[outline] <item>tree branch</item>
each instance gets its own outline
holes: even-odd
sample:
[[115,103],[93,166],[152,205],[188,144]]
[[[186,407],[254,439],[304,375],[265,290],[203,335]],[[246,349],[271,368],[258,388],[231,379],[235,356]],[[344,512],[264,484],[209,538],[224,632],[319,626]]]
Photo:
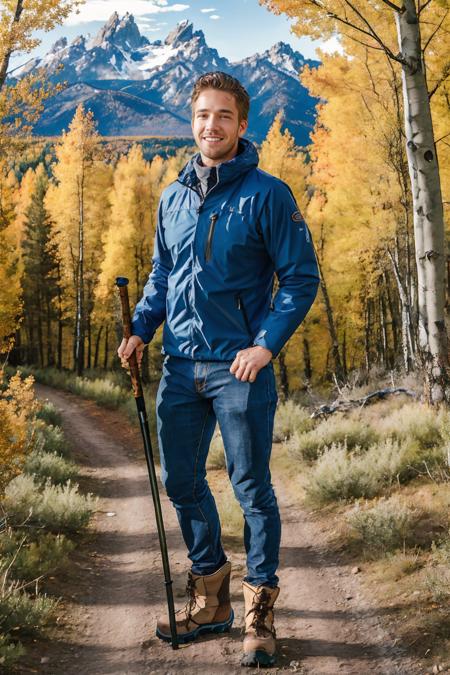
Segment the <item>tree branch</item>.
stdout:
[[[315,0],[309,0],[311,4],[325,11],[328,17],[333,19],[338,22],[348,26],[356,31],[364,34],[377,41],[383,51],[393,60],[403,65],[408,65],[407,61],[400,55],[395,55],[374,31],[363,15],[356,10],[348,0],[344,0],[370,29],[367,30],[355,24],[323,6],[324,5]],[[350,35],[350,39],[353,39]]]
[[389,0],[383,0],[381,1],[395,11],[400,12],[402,11],[402,8],[397,6],[397,5]]
[[[396,56],[382,40],[375,31],[368,21],[364,16],[349,0],[345,0],[346,3],[368,28],[369,32],[372,36],[391,58],[398,60],[402,57]],[[399,61],[402,63],[404,61]]]
[[422,49],[422,53],[423,55],[425,51],[432,40],[441,27],[448,13],[448,9],[443,16],[441,20],[434,31],[431,34]]
[[435,143],[436,144],[444,139],[448,136],[450,135],[450,132],[448,132],[448,133],[436,140]]
[[427,0],[422,7],[419,8],[418,12],[418,16],[420,16],[421,12],[429,5],[432,0]]
[[[5,53],[2,61],[0,65],[0,92],[5,82],[10,59],[13,51],[11,44]],[[11,35],[14,24],[19,23],[20,19],[23,9],[23,0],[17,0],[16,7],[14,14],[10,31]]]
[[368,48],[380,51],[385,51],[382,47],[371,45],[361,40],[359,40],[353,36],[349,34],[342,31],[341,31],[344,36]]
[[443,82],[445,82],[448,77],[450,73],[449,71],[450,65],[450,64],[447,64],[442,77],[439,79],[433,89],[430,91],[428,97],[430,101],[432,99],[431,98],[436,92]]

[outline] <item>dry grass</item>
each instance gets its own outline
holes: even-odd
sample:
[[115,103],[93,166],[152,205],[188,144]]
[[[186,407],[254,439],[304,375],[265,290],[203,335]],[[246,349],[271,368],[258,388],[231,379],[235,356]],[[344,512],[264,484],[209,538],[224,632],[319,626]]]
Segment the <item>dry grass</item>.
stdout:
[[23,474],[18,476],[10,482],[5,491],[4,508],[13,527],[26,523],[39,526],[54,533],[65,532],[77,532],[86,527],[92,514],[96,507],[96,500],[90,494],[84,495],[79,494],[77,484],[72,485],[70,481],[61,486],[52,485],[49,480],[42,486],[31,476]]
[[226,468],[226,463],[223,442],[222,437],[219,430],[214,435],[210,445],[207,461],[207,469],[217,470]]
[[383,437],[390,437],[400,440],[416,440],[422,448],[428,448],[442,444],[444,437],[444,429],[448,422],[448,413],[442,410],[438,411],[432,409],[425,405],[415,402],[410,402],[393,411],[382,419],[377,422],[377,432]]
[[387,554],[382,570],[382,580],[385,582],[396,582],[405,577],[413,574],[422,568],[425,563],[424,563],[419,551],[398,551],[393,554]]
[[414,526],[420,515],[419,510],[411,508],[403,503],[398,496],[394,496],[389,499],[382,499],[373,505],[363,507],[358,502],[346,515],[346,519],[353,542],[358,544],[363,554],[367,556],[376,556],[408,547],[414,546]]
[[231,486],[228,488],[224,489],[220,496],[216,497],[216,501],[222,526],[222,532],[226,535],[234,537],[242,537],[243,529],[243,516],[241,508],[233,493]]
[[290,399],[279,404],[276,411],[274,425],[274,432],[273,436],[274,442],[281,442],[286,440],[295,434],[300,434],[309,431],[313,428],[314,424],[307,409],[294,402]]
[[293,458],[308,461],[316,460],[328,448],[333,445],[345,444],[349,451],[357,447],[364,449],[377,441],[378,437],[374,429],[363,420],[353,417],[333,416],[320,422],[314,429],[305,433],[295,433],[288,443],[288,448]]

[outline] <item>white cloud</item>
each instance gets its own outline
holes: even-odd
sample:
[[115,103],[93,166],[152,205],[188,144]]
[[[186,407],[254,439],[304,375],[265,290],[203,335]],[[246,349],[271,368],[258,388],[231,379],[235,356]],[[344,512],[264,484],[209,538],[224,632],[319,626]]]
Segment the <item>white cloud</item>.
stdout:
[[141,34],[144,33],[154,32],[158,32],[162,29],[159,27],[151,27],[147,25],[142,25],[138,23],[137,24],[137,25],[140,30]]
[[216,11],[216,9],[214,8],[204,8],[200,10],[203,13],[208,13]]
[[221,19],[221,16],[217,15],[210,15],[209,19],[216,20]]
[[336,36],[332,36],[332,37],[325,41],[321,43],[319,49],[323,52],[329,54],[334,53],[332,52],[337,52],[341,54],[343,53],[343,49],[341,44],[339,40]]
[[127,11],[137,17],[150,14],[159,14],[171,12],[181,12],[190,8],[190,5],[181,3],[169,4],[168,0],[115,0],[113,4],[110,0],[87,0],[83,5],[79,6],[77,11],[72,12],[65,23],[67,25],[75,25],[87,23],[93,21],[107,21],[115,10],[121,18]]

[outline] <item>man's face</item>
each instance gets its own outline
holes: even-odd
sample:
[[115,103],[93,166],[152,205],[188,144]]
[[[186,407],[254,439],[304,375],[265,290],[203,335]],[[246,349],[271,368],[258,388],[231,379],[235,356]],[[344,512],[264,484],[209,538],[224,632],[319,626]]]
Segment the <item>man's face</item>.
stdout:
[[237,153],[239,137],[243,136],[247,128],[248,124],[246,120],[239,121],[239,115],[236,101],[234,95],[228,92],[211,88],[203,90],[194,104],[192,126],[193,134],[200,151],[203,163],[207,166],[214,166],[233,158]]

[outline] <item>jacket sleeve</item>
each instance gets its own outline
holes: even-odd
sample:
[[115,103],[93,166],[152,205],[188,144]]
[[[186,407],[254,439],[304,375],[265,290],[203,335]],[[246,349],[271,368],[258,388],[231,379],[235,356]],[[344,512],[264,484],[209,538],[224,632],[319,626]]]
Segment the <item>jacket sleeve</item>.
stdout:
[[273,261],[279,285],[270,310],[264,319],[254,340],[254,345],[260,345],[270,350],[276,356],[306,316],[315,299],[319,283],[319,275],[317,262],[311,235],[288,186],[280,181],[275,183],[267,198],[260,222],[265,245]]
[[163,205],[160,199],[158,210],[157,227],[154,245],[154,251],[152,259],[152,270],[143,291],[142,297],[136,306],[132,321],[132,334],[140,337],[145,343],[149,343],[157,329],[166,318],[166,300],[168,285],[168,277],[173,265],[170,252],[165,243],[162,218]]

